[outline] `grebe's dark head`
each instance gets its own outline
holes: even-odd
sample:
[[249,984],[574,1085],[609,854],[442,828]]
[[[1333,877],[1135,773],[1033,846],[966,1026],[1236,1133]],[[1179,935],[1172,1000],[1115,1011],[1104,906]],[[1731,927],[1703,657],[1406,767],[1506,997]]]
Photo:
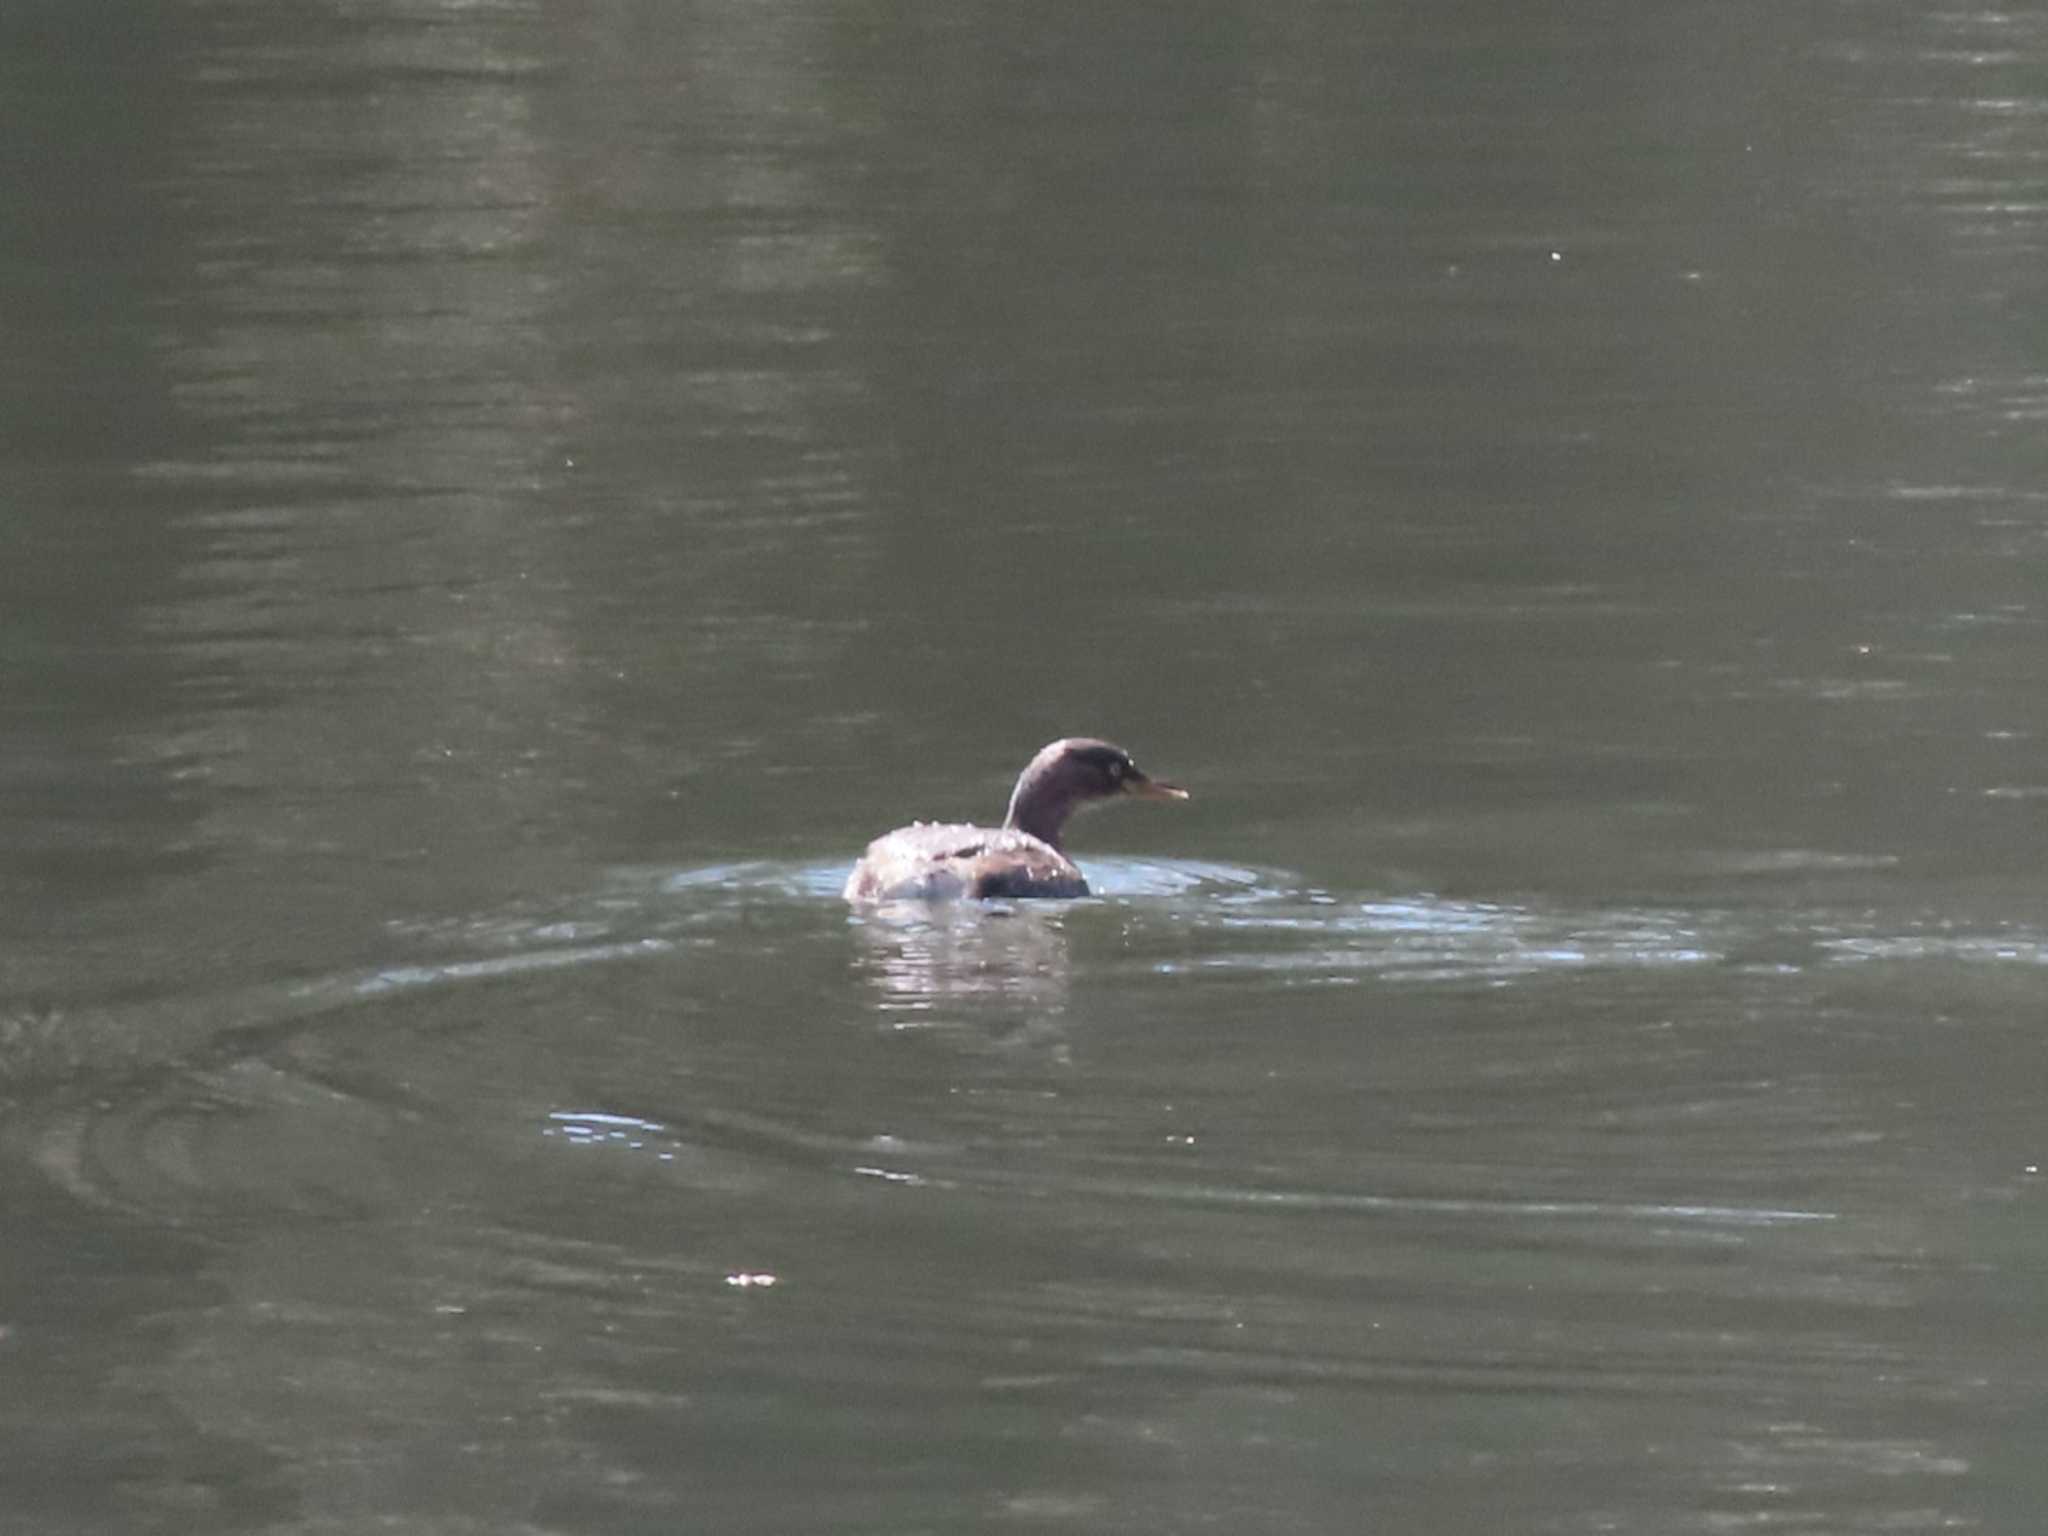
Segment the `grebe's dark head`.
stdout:
[[1189,798],[1187,790],[1149,777],[1139,769],[1126,751],[1108,742],[1091,738],[1065,738],[1041,748],[1019,778],[1011,799],[1004,826],[1023,830],[1056,847],[1067,816],[1081,806],[1121,796],[1180,801]]

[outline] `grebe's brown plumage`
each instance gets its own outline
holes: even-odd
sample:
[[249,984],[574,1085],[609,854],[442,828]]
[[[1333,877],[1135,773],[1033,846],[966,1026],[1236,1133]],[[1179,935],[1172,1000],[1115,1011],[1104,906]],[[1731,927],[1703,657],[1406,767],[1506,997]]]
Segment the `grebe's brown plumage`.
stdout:
[[1068,738],[1048,744],[1032,760],[1018,780],[1001,829],[965,824],[913,824],[874,840],[852,872],[842,893],[848,901],[1009,897],[1072,897],[1088,895],[1086,879],[1063,851],[1059,840],[1068,817],[1082,806],[1121,796],[1179,800],[1188,798],[1186,790],[1145,776],[1122,748],[1095,738]]

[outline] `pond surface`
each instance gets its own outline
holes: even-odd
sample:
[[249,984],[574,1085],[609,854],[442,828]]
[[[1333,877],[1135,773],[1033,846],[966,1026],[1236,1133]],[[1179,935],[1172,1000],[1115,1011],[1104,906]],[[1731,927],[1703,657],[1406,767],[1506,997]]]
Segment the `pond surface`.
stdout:
[[[0,104],[15,127],[0,245],[0,712],[0,1528],[43,1533],[342,1533],[2032,1530],[2048,1494],[2043,992],[2048,978],[2048,481],[2044,481],[2048,21],[2032,12],[1902,7],[1126,6],[211,4],[111,14],[35,1],[0,18]],[[912,818],[991,819],[1042,741],[1110,735],[1195,799],[1100,812],[1071,829],[1092,899],[849,910],[837,890],[866,839]]]

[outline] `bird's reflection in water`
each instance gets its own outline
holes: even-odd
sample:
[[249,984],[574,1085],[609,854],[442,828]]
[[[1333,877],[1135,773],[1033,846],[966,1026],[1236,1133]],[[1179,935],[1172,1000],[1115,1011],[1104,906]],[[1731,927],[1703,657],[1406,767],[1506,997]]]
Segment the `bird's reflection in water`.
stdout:
[[1070,984],[1069,942],[1059,906],[1033,903],[1010,904],[972,902],[896,903],[870,909],[853,923],[861,948],[857,961],[878,995],[878,1007],[900,1028],[939,1022],[925,1017],[949,1002],[1016,1005],[1043,1022],[1065,1010]]

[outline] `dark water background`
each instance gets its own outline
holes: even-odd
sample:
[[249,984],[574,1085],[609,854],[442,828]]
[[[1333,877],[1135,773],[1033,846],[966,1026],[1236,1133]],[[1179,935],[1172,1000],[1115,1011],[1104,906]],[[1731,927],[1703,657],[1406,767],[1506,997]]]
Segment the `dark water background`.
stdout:
[[[86,5],[25,0],[0,12],[0,1360],[0,1527],[9,1532],[1421,1532],[2038,1531],[2048,1491],[2043,983],[2048,977],[2048,12],[1891,4],[529,4],[375,0]],[[1066,732],[1112,734],[1198,798],[1092,817],[1075,840],[1101,899],[1056,907],[850,916],[834,892],[863,840],[908,816],[993,816],[1030,750]]]

